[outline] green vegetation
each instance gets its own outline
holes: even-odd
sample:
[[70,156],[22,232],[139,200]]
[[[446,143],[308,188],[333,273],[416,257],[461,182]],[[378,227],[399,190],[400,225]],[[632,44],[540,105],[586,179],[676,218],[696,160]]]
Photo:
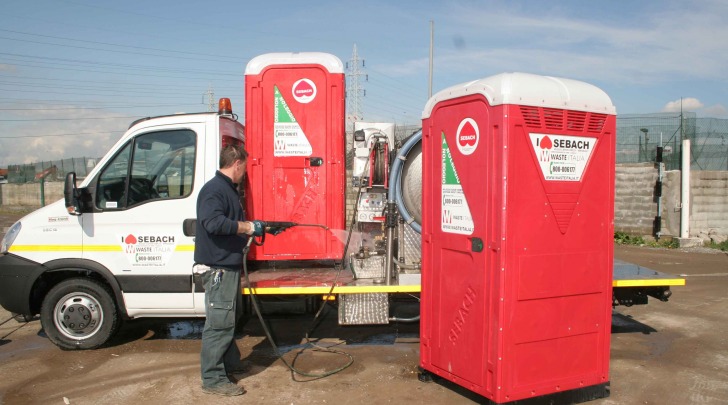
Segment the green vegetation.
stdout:
[[720,243],[716,243],[712,241],[708,244],[706,246],[714,249],[719,249],[719,250],[728,252],[728,240],[727,240]]
[[658,241],[654,241],[649,243],[649,246],[656,247],[661,247],[671,249],[675,249],[680,247],[678,239],[670,237],[671,238],[664,238]]
[[614,239],[615,243],[623,245],[644,245],[646,240],[640,236],[630,235],[624,232],[614,232]]
[[663,238],[660,240],[646,240],[641,236],[630,235],[624,232],[615,232],[614,237],[615,243],[623,245],[631,245],[655,247],[674,249],[679,247],[679,241],[675,238]]
[[[624,232],[614,232],[614,243],[622,245],[630,245],[654,247],[673,249],[680,248],[678,238],[669,237],[665,237],[659,240],[646,240],[641,236],[630,235]],[[728,240],[719,243],[711,242],[705,243],[705,247],[716,249],[723,251],[728,252]]]

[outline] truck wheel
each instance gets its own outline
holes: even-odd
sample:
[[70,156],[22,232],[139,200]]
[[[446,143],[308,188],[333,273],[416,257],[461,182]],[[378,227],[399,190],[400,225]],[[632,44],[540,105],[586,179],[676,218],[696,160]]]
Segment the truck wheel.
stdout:
[[109,288],[97,281],[86,278],[74,278],[63,281],[52,288],[46,296],[42,304],[40,317],[42,326],[49,339],[55,344],[64,350],[87,349],[94,349],[106,343],[117,330],[120,323],[118,312]]

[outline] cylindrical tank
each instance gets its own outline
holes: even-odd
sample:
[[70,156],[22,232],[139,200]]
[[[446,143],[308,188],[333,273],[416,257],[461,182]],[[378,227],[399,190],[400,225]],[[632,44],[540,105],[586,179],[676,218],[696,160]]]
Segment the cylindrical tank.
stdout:
[[389,182],[390,186],[388,198],[389,202],[396,202],[397,208],[404,221],[417,233],[421,233],[422,211],[421,203],[422,189],[422,162],[421,157],[422,151],[421,147],[422,131],[420,130],[404,140],[391,166]]
[[417,224],[421,226],[422,220],[422,153],[421,140],[412,147],[406,156],[406,160],[403,166],[402,172],[401,191],[404,206]]

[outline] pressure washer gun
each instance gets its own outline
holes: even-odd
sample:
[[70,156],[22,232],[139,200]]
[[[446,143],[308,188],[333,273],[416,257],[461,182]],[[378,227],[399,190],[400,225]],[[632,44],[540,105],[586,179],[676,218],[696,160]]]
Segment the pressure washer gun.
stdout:
[[303,226],[304,227],[318,227],[326,230],[330,229],[327,226],[319,224],[304,224],[292,222],[270,221],[252,221],[256,227],[259,225],[262,227],[264,233],[261,238],[260,242],[255,241],[254,243],[259,246],[263,244],[265,240],[265,233],[267,233],[275,236],[281,233],[290,228]]

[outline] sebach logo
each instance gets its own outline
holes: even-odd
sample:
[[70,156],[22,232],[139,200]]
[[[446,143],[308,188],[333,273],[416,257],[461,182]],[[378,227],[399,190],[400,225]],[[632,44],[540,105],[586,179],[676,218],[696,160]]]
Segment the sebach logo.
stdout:
[[459,125],[456,134],[456,142],[458,150],[464,155],[470,155],[474,152],[478,145],[479,139],[479,129],[477,123],[471,118],[464,118]]
[[293,84],[292,91],[292,95],[297,102],[305,104],[309,103],[315,99],[317,93],[317,89],[315,83],[309,79],[304,78],[297,81]]
[[589,160],[597,144],[597,139],[592,137],[533,133],[529,134],[538,165],[546,181],[580,181]]

